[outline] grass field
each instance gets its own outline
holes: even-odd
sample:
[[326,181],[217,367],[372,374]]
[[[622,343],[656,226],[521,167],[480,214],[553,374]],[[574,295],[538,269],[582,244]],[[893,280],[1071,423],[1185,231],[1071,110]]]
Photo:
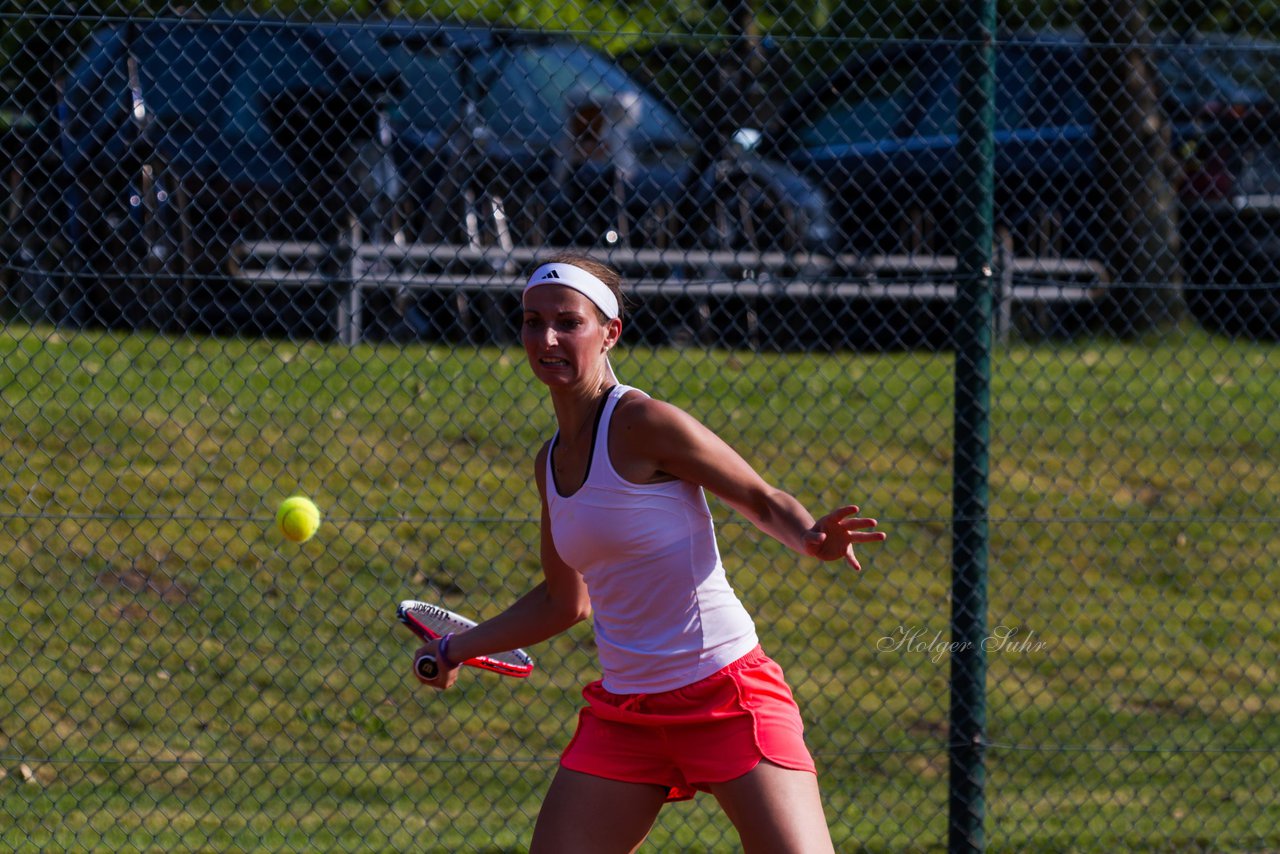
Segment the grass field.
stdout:
[[[10,326],[0,331],[0,774],[0,850],[361,850],[520,851],[573,720],[581,684],[596,674],[588,626],[532,650],[541,666],[527,682],[472,673],[449,695],[423,694],[406,678],[411,638],[390,620],[399,598],[438,598],[459,609],[491,615],[538,577],[532,451],[553,429],[550,410],[515,349],[198,340]],[[1280,602],[1276,601],[1280,560],[1280,353],[1272,346],[1229,342],[1187,328],[1151,341],[1013,344],[996,353],[992,392],[989,626],[1007,628],[988,652],[987,838],[992,851],[1252,851],[1280,847]],[[636,349],[618,360],[619,375],[692,410],[813,508],[855,498],[892,534],[882,548],[865,550],[863,576],[794,558],[714,506],[729,575],[760,622],[764,644],[785,667],[803,706],[839,851],[932,851],[946,844],[948,655],[953,356],[943,353],[765,354]],[[646,851],[735,851],[736,839],[708,797],[665,809]],[[312,495],[327,513],[319,536],[302,547],[287,543],[271,526],[275,503],[297,490]]]

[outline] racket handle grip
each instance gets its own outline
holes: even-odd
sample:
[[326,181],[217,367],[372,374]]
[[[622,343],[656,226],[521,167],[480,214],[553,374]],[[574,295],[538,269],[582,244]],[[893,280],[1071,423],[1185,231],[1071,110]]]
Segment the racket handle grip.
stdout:
[[435,657],[429,654],[423,654],[416,659],[414,663],[415,671],[422,677],[426,679],[433,679],[437,674],[439,669]]

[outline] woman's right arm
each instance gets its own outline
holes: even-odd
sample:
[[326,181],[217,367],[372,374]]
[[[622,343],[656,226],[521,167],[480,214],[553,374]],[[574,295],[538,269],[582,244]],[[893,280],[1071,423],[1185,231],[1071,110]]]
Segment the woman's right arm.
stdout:
[[[551,534],[545,479],[547,446],[537,456],[535,466],[541,502],[541,541],[540,552],[544,578],[541,582],[501,613],[469,630],[451,637],[448,649],[449,658],[455,663],[475,657],[533,645],[556,635],[590,616],[590,605],[584,580],[578,572],[564,562],[556,551]],[[433,679],[418,679],[438,689],[448,688],[456,680],[457,668],[442,668]],[[427,653],[437,656],[437,642],[431,642],[419,648],[414,657]]]

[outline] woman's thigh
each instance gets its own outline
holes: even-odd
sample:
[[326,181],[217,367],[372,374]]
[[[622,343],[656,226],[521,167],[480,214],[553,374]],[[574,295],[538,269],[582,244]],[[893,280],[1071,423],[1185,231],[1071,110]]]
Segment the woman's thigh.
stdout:
[[788,769],[764,760],[748,773],[727,782],[715,784],[709,787],[738,831],[743,851],[749,854],[764,852],[771,854],[829,854],[833,849],[815,774],[805,771]]
[[620,782],[562,768],[557,772],[539,813],[529,854],[609,854],[613,852],[632,852],[643,842],[666,799],[666,787],[650,784]]

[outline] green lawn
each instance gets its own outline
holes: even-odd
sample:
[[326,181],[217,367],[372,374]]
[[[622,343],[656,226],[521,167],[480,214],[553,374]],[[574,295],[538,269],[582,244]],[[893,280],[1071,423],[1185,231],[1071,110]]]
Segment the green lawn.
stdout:
[[[540,667],[526,682],[472,673],[449,695],[424,694],[407,677],[411,637],[391,619],[399,598],[436,598],[457,609],[491,615],[537,579],[537,500],[530,460],[553,420],[517,349],[201,340],[11,327],[0,330],[0,772],[0,850],[520,850],[573,722],[581,684],[597,674],[588,626],[532,650]],[[991,851],[1249,851],[1280,847],[1280,604],[1276,597],[1280,544],[1280,351],[1184,329],[1151,341],[1014,343],[996,353],[992,391],[989,625],[1011,631],[988,651],[987,835]],[[729,575],[760,622],[762,641],[787,670],[805,713],[839,850],[935,850],[946,844],[948,657],[931,640],[948,641],[953,357],[946,353],[770,354],[634,349],[617,360],[619,375],[693,411],[814,509],[853,498],[880,519],[891,540],[863,554],[863,576],[795,558],[714,505]],[[735,851],[732,831],[707,797],[665,810],[646,850]],[[298,547],[272,528],[275,503],[295,491],[310,494],[327,514],[318,537]]]

